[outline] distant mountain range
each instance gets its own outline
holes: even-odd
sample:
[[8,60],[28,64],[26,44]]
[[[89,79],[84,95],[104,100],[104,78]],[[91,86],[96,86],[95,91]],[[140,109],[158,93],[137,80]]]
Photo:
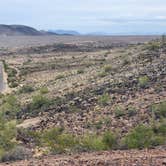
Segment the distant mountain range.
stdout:
[[48,32],[54,33],[58,35],[80,35],[80,33],[76,31],[70,30],[48,30]]
[[69,30],[50,30],[46,31],[42,30],[40,31],[34,28],[28,26],[22,25],[8,25],[0,24],[0,36],[19,36],[24,35],[31,36],[48,35],[79,35],[79,33],[75,31]]
[[71,36],[84,35],[99,36],[103,36],[116,35],[114,36],[123,35],[160,35],[160,34],[156,32],[157,33],[145,33],[147,32],[141,33],[135,32],[129,33],[125,32],[113,33],[97,32],[87,33],[83,34],[73,30],[50,30],[46,31],[42,30],[41,31],[31,27],[23,25],[8,25],[0,24],[0,36],[19,36],[23,35],[30,36],[50,35],[67,35]]

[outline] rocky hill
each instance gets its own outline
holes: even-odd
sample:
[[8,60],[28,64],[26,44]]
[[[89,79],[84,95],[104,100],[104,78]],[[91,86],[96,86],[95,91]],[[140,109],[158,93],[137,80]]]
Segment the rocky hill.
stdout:
[[97,43],[86,46],[86,43],[78,44],[57,44],[21,50],[16,50],[12,53],[0,56],[3,61],[5,70],[8,75],[8,83],[13,92],[12,94],[1,95],[0,100],[0,117],[1,135],[0,140],[4,144],[0,144],[1,156],[0,161],[23,160],[12,165],[109,165],[115,166],[116,165],[130,166],[137,165],[153,166],[166,164],[166,139],[166,43],[166,37],[143,44],[129,44],[104,47]]
[[43,33],[31,27],[22,25],[4,25],[0,24],[0,35],[8,36],[12,36],[25,35],[43,35]]

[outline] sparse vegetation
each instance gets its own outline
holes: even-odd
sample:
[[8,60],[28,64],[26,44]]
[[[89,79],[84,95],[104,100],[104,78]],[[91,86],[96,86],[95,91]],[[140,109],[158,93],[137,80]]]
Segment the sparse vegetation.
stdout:
[[34,91],[34,88],[32,86],[28,85],[24,85],[24,87],[23,85],[19,91],[21,93],[30,93]]
[[115,117],[119,118],[120,117],[125,115],[126,114],[124,109],[120,106],[116,106],[115,111]]
[[139,86],[143,88],[146,87],[149,81],[149,78],[147,76],[144,76],[140,77],[138,81],[139,81]]
[[104,72],[109,73],[111,70],[112,72],[112,66],[111,65],[108,65],[104,66]]
[[164,144],[165,142],[165,138],[163,136],[155,134],[152,128],[144,125],[141,125],[137,127],[130,132],[124,139],[124,143],[126,147],[131,149],[134,148],[146,148],[155,146]]
[[77,69],[77,74],[83,74],[84,72],[84,70],[80,69],[78,71]]
[[[127,153],[132,149],[154,148],[159,145],[163,151],[163,144],[165,147],[166,125],[165,121],[166,117],[165,86],[165,39],[153,41],[147,44],[122,45],[118,43],[116,47],[109,43],[95,42],[85,42],[78,45],[72,44],[59,44],[30,48],[25,48],[19,52],[21,50],[15,50],[15,52],[9,52],[9,56],[2,56],[4,63],[4,68],[8,75],[8,81],[11,87],[16,87],[18,84],[18,88],[9,89],[9,92],[0,95],[0,157],[1,161],[7,161],[25,159],[28,157],[55,154],[72,154],[83,152],[91,155],[92,150],[96,155],[95,151],[119,150],[118,155],[122,149],[128,149]],[[102,154],[108,152],[100,152]]]
[[99,104],[103,106],[104,106],[108,105],[110,101],[110,97],[108,93],[104,93],[106,94],[101,95],[98,99]]
[[156,118],[163,118],[161,117],[166,118],[166,101],[165,101],[161,102],[162,103],[152,105],[152,111],[155,115]]
[[43,87],[40,89],[40,93],[43,94],[47,94],[49,91],[47,87]]

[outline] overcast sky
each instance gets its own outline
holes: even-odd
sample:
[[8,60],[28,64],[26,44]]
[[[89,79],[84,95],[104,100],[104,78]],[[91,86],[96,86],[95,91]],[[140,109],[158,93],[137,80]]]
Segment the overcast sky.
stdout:
[[0,5],[0,24],[22,24],[32,26],[38,29],[65,29],[76,30],[84,33],[95,32],[120,33],[160,33],[162,34],[166,32],[166,0],[1,0]]

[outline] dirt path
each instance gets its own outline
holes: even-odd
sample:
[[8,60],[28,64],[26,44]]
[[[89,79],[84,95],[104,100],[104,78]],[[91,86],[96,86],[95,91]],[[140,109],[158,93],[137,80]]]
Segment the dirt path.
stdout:
[[95,166],[145,166],[165,166],[166,164],[166,150],[160,149],[154,149],[150,150],[141,150],[113,151],[88,153],[84,153],[76,155],[72,155],[70,156],[64,155],[46,156],[42,158],[38,159],[34,159],[23,161],[16,162],[14,163],[2,164],[2,166],[10,165],[11,166]]

